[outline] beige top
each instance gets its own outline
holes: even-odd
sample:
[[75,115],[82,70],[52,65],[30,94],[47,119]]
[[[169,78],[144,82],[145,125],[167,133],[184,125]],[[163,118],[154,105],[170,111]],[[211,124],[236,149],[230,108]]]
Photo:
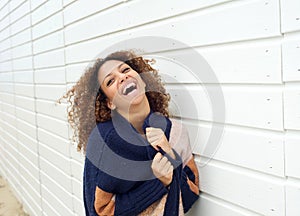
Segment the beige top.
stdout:
[[[173,149],[181,156],[183,163],[183,167],[187,164],[190,159],[192,159],[192,151],[190,146],[188,132],[185,127],[181,124],[179,120],[173,119],[171,119],[172,125],[170,134],[170,138],[169,142]],[[138,215],[141,216],[163,216],[165,203],[167,198],[167,194],[166,194],[159,200],[154,203]],[[179,209],[179,216],[183,216],[184,214],[181,195],[180,194]]]
[[170,138],[169,142],[170,144],[181,157],[183,162],[183,167],[185,166],[190,159],[192,159],[192,150],[189,141],[189,137],[187,129],[184,126],[179,120],[175,119],[170,119],[172,123],[171,131],[170,134]]

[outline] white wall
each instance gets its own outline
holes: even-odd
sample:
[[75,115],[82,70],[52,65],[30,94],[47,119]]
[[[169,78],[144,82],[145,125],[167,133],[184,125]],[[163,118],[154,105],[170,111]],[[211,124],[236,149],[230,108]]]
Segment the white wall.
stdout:
[[[274,216],[300,216],[299,199],[300,195],[300,89],[300,2],[296,0],[234,0],[187,1],[173,0],[160,1],[132,0],[128,1],[114,0],[109,1],[89,0],[0,0],[0,174],[8,180],[13,190],[30,215],[83,215],[82,190],[82,182],[83,156],[76,152],[76,148],[69,144],[70,133],[66,119],[66,103],[55,107],[55,102],[79,77],[90,60],[104,49],[118,41],[144,35],[169,37],[180,41],[197,50],[208,62],[217,76],[222,87],[226,106],[226,126],[219,149],[206,166],[200,166],[211,158],[203,150],[210,132],[211,118],[210,102],[204,90],[193,77],[187,76],[184,69],[162,60],[157,62],[158,68],[181,82],[187,91],[182,91],[182,85],[171,83],[166,77],[167,87],[175,102],[179,105],[183,119],[188,126],[196,159],[199,166],[202,195],[190,215],[218,216],[267,215]],[[185,94],[194,94],[195,101],[199,114],[189,113]],[[202,85],[206,88],[214,88],[217,84],[204,80]],[[181,55],[185,50],[166,50],[171,54]]]

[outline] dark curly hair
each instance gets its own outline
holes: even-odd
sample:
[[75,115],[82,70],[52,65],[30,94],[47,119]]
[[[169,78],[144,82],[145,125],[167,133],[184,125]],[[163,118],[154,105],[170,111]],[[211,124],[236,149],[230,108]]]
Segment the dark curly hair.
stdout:
[[77,143],[77,150],[79,151],[83,150],[85,152],[89,135],[97,123],[107,121],[111,119],[111,111],[107,105],[107,97],[102,91],[98,82],[98,72],[100,68],[106,61],[113,60],[118,60],[127,64],[138,73],[146,84],[146,96],[149,102],[150,107],[154,112],[158,112],[167,117],[169,117],[169,112],[168,107],[170,99],[170,95],[166,91],[162,83],[161,78],[158,74],[158,71],[150,66],[151,61],[143,58],[142,56],[138,56],[134,51],[128,50],[124,51],[118,51],[111,54],[104,58],[100,58],[96,59],[93,65],[85,70],[85,72],[73,87],[69,90],[66,93],[59,101],[63,98],[67,98],[68,106],[67,110],[68,114],[68,121],[73,129],[74,130],[73,137],[73,142]]

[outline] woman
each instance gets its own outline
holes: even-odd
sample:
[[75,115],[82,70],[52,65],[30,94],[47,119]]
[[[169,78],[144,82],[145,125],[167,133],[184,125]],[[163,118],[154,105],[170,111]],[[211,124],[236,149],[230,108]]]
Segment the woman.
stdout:
[[157,71],[150,66],[150,62],[130,51],[120,51],[111,54],[103,59],[97,59],[93,66],[87,69],[81,78],[65,96],[70,103],[68,119],[74,131],[74,137],[78,145],[78,150],[83,149],[86,154],[84,173],[84,200],[86,215],[182,215],[189,210],[192,205],[199,197],[199,176],[189,144],[187,133],[178,121],[169,118],[168,105],[170,98],[162,84]]

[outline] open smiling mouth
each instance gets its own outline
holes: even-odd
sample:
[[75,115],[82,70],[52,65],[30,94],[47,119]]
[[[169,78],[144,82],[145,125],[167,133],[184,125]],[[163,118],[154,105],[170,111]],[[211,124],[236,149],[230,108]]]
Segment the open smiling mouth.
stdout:
[[128,84],[127,84],[123,90],[123,95],[129,95],[130,94],[137,89],[137,85],[134,83],[130,83]]

